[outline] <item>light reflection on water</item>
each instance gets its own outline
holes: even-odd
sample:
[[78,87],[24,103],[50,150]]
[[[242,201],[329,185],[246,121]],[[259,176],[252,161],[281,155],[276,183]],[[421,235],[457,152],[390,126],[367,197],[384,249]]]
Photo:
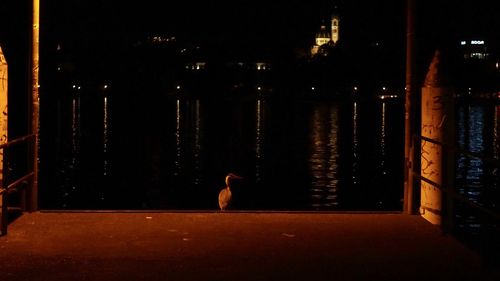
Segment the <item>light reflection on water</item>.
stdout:
[[329,107],[323,106],[318,106],[313,109],[313,113],[311,125],[312,130],[311,137],[311,154],[309,162],[309,166],[312,177],[311,189],[312,203],[313,208],[329,207],[338,205],[337,196],[337,191],[338,179],[337,175],[339,154],[338,147],[338,105]]
[[177,176],[181,174],[181,165],[182,153],[181,132],[182,134],[181,127],[181,102],[178,98],[176,101],[176,116],[175,137],[175,141],[176,147],[175,145],[176,150],[175,157],[175,166],[174,175]]
[[[216,208],[215,198],[225,173],[236,170],[246,176],[252,199],[247,207],[251,209],[362,210],[371,209],[394,210],[399,208],[402,190],[399,183],[402,170],[400,159],[402,152],[402,108],[397,102],[301,102],[282,104],[261,99],[241,100],[235,99],[219,103],[196,99],[177,99],[165,101],[163,120],[158,120],[160,130],[151,131],[148,143],[155,144],[127,160],[132,166],[138,163],[137,174],[121,172],[115,168],[127,154],[132,141],[142,139],[140,134],[122,145],[115,141],[130,138],[125,134],[109,130],[123,121],[110,115],[114,100],[107,97],[101,98],[102,112],[99,129],[103,136],[96,151],[104,151],[103,158],[86,152],[93,150],[87,139],[82,139],[82,129],[87,135],[89,129],[82,127],[81,114],[92,110],[91,106],[82,108],[80,97],[76,95],[68,104],[71,123],[65,140],[71,145],[65,166],[66,180],[53,185],[61,188],[62,198],[54,203],[52,208],[71,208],[76,201],[81,208],[97,206],[82,201],[100,200],[104,198],[120,202],[121,208],[138,208],[129,206],[146,206],[152,209],[209,209]],[[457,107],[457,143],[470,150],[499,158],[499,107],[473,105]],[[457,159],[457,187],[460,192],[475,202],[499,208],[491,198],[498,195],[498,169],[481,160],[460,155]],[[89,185],[101,180],[81,166],[82,158],[90,166],[99,167],[99,174],[109,185],[98,186],[91,193]],[[259,197],[264,190],[268,197],[264,199]],[[134,193],[138,186],[145,192]],[[83,177],[91,183],[82,185]],[[152,182],[151,188],[144,180]],[[87,194],[80,201],[80,194]],[[122,185],[113,187],[117,181]],[[154,186],[154,192],[147,191]],[[84,146],[86,153],[81,152]]]
[[81,130],[80,121],[80,97],[74,97],[72,101],[72,135],[71,139],[72,145],[72,153],[71,162],[73,168],[77,168],[77,163],[79,159],[80,147],[80,128]]
[[[462,149],[482,155],[487,158],[482,158],[469,156],[463,153],[458,154],[456,163],[456,187],[458,192],[471,201],[490,210],[500,211],[500,190],[499,159],[498,150],[500,143],[498,133],[499,123],[498,116],[500,112],[500,106],[480,104],[465,104],[459,106],[457,112],[457,143]],[[488,221],[467,206],[462,204],[457,204],[455,211],[456,229],[459,235],[471,238],[485,232],[488,227]]]
[[353,129],[352,127],[353,133],[353,142],[352,140],[353,148],[352,174],[353,186],[357,186],[359,182],[359,150],[358,145],[359,147],[358,132],[358,106],[357,102],[354,102],[353,105]]
[[104,159],[104,163],[103,176],[107,176],[109,172],[109,162],[108,164],[109,159],[108,155],[109,135],[109,115],[108,102],[108,98],[104,96],[103,117],[103,145]]
[[264,157],[263,153],[264,135],[264,130],[265,118],[263,106],[264,101],[259,98],[256,102],[256,128],[255,151],[256,156],[255,171],[255,177],[256,183],[260,183],[262,180],[262,162]]
[[202,156],[202,151],[201,136],[202,132],[200,110],[200,100],[195,100],[195,119],[194,124],[195,122],[194,143],[194,176],[193,181],[195,185],[201,184],[202,164],[201,160]]
[[383,175],[387,174],[386,173],[385,169],[386,169],[385,165],[386,159],[386,103],[382,101],[381,127],[380,125],[380,151],[381,155],[380,159],[380,171],[381,169]]
[[70,141],[71,145],[70,152],[70,163],[63,166],[63,176],[62,178],[64,182],[62,185],[63,190],[62,199],[62,207],[64,208],[69,207],[71,198],[78,189],[80,184],[79,183],[80,155],[81,125],[81,99],[79,95],[77,95],[72,98],[71,103],[71,136]]
[[[498,130],[498,117],[496,113],[498,107],[487,107],[480,105],[463,105],[458,108],[457,138],[457,142],[460,147],[470,152],[479,153],[498,159],[498,147],[499,143]],[[486,191],[498,188],[498,169],[494,165],[490,165],[483,159],[475,157],[470,157],[464,154],[460,154],[457,163],[457,175],[458,191],[475,203],[490,205]]]

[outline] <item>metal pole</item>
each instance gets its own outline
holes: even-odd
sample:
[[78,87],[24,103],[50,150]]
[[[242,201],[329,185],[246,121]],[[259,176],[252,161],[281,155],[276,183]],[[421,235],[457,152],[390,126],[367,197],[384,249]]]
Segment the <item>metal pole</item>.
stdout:
[[35,138],[33,144],[33,173],[34,173],[29,199],[28,197],[29,206],[29,210],[32,211],[36,210],[38,206],[38,170],[39,158],[38,154],[39,142],[39,24],[40,4],[40,0],[33,0],[33,10],[32,43],[32,120],[31,133],[35,135]]
[[412,106],[412,100],[414,99],[415,83],[415,31],[415,14],[416,0],[407,0],[407,18],[406,63],[406,85],[405,89],[406,93],[405,98],[405,144],[404,191],[404,196],[403,211],[407,214],[415,214],[414,197],[414,191],[412,170],[414,163],[413,136],[415,115]]

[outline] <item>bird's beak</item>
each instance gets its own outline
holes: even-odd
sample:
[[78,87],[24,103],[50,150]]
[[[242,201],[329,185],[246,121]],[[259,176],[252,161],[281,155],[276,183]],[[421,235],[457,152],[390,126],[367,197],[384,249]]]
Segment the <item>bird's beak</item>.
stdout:
[[238,175],[232,174],[231,173],[231,178],[234,179],[240,180],[245,178],[243,177]]

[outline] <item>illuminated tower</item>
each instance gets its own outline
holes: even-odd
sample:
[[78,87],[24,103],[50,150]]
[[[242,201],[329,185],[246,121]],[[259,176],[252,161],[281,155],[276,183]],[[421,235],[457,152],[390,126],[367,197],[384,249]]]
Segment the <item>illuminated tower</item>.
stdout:
[[315,43],[311,49],[311,54],[312,56],[316,55],[319,51],[321,46],[328,44],[331,46],[331,44],[336,45],[339,40],[339,30],[340,20],[339,15],[337,11],[337,6],[335,6],[332,14],[330,20],[330,28],[328,28],[328,24],[322,24],[320,31],[316,35],[315,39]]
[[331,41],[335,44],[338,42],[339,38],[339,17],[337,11],[337,7],[335,7],[334,12],[332,15],[331,20]]

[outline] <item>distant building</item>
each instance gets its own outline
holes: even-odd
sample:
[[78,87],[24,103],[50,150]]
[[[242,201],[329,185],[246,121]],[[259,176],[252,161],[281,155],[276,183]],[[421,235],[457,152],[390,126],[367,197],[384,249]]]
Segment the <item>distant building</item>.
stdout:
[[330,26],[329,30],[325,24],[321,25],[320,30],[316,35],[315,39],[315,43],[311,49],[311,55],[315,56],[318,52],[320,47],[331,42],[335,45],[339,42],[339,35],[340,21],[339,17],[336,6],[335,9],[330,19]]
[[481,60],[486,60],[488,59],[490,54],[489,53],[488,48],[484,40],[463,40],[460,42],[461,52],[462,54],[464,59],[468,60],[472,59]]

